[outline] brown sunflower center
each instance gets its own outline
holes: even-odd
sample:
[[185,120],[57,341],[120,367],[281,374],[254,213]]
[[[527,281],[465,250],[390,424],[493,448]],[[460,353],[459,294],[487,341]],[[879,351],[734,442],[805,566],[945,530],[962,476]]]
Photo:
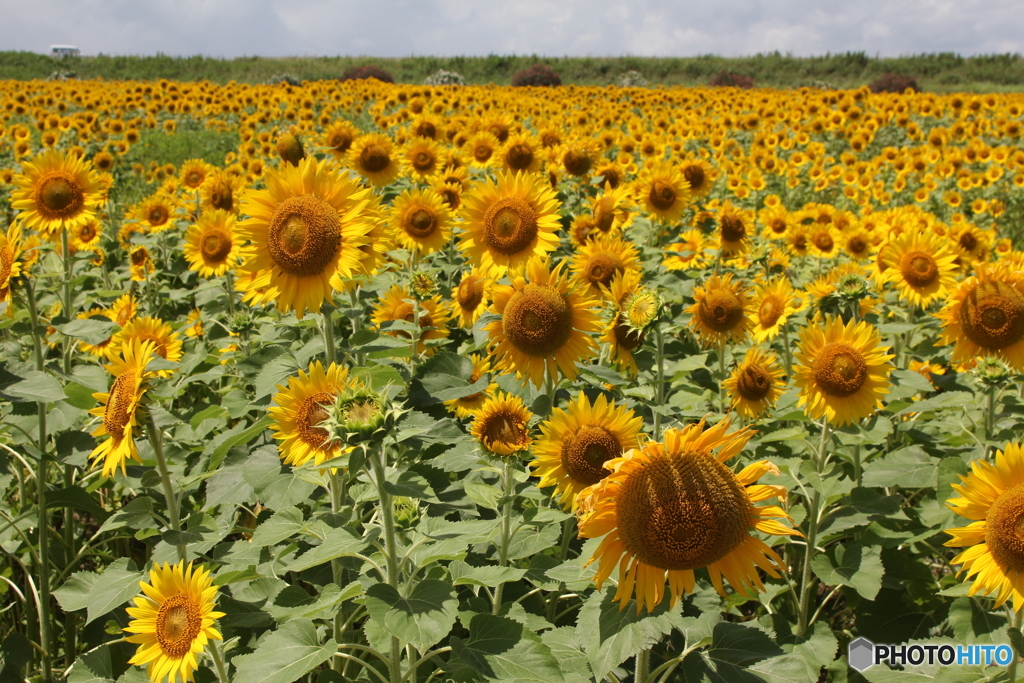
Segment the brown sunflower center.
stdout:
[[436,126],[432,123],[428,121],[422,121],[415,127],[415,134],[419,137],[424,137],[434,139],[437,137],[437,133]]
[[1024,484],[1019,484],[1000,494],[991,505],[987,514],[985,539],[990,552],[1001,569],[1016,572],[1024,572]]
[[473,155],[475,160],[480,163],[485,163],[490,159],[494,152],[493,146],[484,141],[482,142],[478,142],[473,148]]
[[350,133],[343,131],[337,131],[332,133],[328,140],[328,144],[335,152],[342,153],[347,152],[353,141],[352,135]]
[[164,600],[157,614],[155,629],[158,642],[164,654],[176,658],[183,657],[190,652],[192,644],[202,628],[202,615],[198,604],[191,597],[179,593]]
[[609,286],[615,275],[623,270],[621,262],[611,254],[607,253],[598,253],[591,257],[587,265],[586,274],[587,280],[594,286],[600,285]]
[[653,182],[649,191],[648,198],[652,206],[661,211],[667,211],[674,207],[677,200],[677,195],[675,187],[670,183],[660,179]]
[[132,405],[136,398],[135,387],[135,373],[130,371],[121,374],[115,379],[111,387],[107,404],[103,419],[103,423],[106,430],[116,441],[120,441],[124,434],[125,429],[129,427],[132,414]]
[[419,208],[408,216],[403,226],[405,232],[411,236],[419,238],[426,238],[432,235],[436,230],[438,225],[437,216],[432,210],[425,208]]
[[222,263],[231,251],[232,243],[230,237],[224,232],[220,230],[212,230],[204,234],[201,245],[201,250],[205,261],[215,263]]
[[204,175],[201,171],[195,170],[190,170],[185,176],[184,181],[185,185],[193,189],[200,187],[205,179]]
[[527,284],[521,291],[515,293],[506,306],[503,316],[503,325],[505,334],[514,347],[522,353],[535,357],[547,356],[561,349],[568,340],[573,329],[573,313],[568,301],[556,288],[548,285]]
[[74,179],[58,173],[52,173],[44,177],[38,185],[38,195],[36,204],[46,218],[65,218],[76,215],[84,205],[85,197],[82,189]]
[[381,146],[376,144],[369,144],[360,152],[359,161],[361,168],[369,173],[378,173],[386,169],[391,162],[390,156],[387,150]]
[[148,252],[143,246],[133,251],[130,258],[133,265],[137,267],[144,265],[147,261],[149,257]]
[[721,237],[724,242],[740,242],[746,235],[746,229],[741,217],[731,214],[726,214],[721,219]]
[[220,182],[213,187],[210,194],[210,203],[214,208],[227,211],[231,211],[233,207],[233,194],[231,186],[224,182]]
[[643,343],[645,338],[645,333],[636,331],[622,322],[618,322],[613,329],[617,345],[629,351],[632,351],[640,347]]
[[78,232],[78,239],[83,242],[89,242],[96,237],[97,233],[95,224],[90,222],[91,223],[86,223],[79,227]]
[[604,183],[608,183],[611,189],[616,189],[622,181],[622,176],[616,168],[606,168],[601,173]]
[[744,312],[742,303],[737,295],[728,289],[714,289],[707,292],[698,309],[701,320],[706,326],[716,332],[728,332],[735,328],[742,320]]
[[411,162],[413,167],[417,172],[424,173],[433,170],[436,164],[436,160],[433,155],[426,151],[420,151],[413,155]]
[[461,204],[461,198],[459,192],[451,187],[446,186],[438,190],[438,193],[446,204],[453,210],[457,210]]
[[823,392],[831,396],[847,397],[857,393],[867,380],[868,372],[866,360],[860,351],[845,343],[835,342],[827,345],[821,349],[814,360],[812,370],[816,385]]
[[965,299],[960,309],[959,318],[964,333],[972,341],[985,349],[997,350],[1005,348],[1024,339],[1024,298],[1017,289],[1008,284],[997,281],[989,281],[978,285]]
[[499,412],[486,417],[483,433],[486,439],[486,445],[499,444],[509,449],[518,450],[526,446],[528,439],[528,432],[524,423],[517,416],[507,413]]
[[584,425],[564,439],[561,451],[561,461],[564,468],[573,479],[587,486],[595,484],[611,474],[603,466],[606,461],[621,456],[622,447],[618,440],[610,431],[599,425]]
[[566,171],[572,175],[577,176],[582,176],[589,172],[592,164],[592,160],[588,154],[577,150],[569,149],[563,154],[563,165]]
[[706,175],[704,170],[700,165],[694,164],[685,166],[682,170],[682,174],[689,184],[691,188],[695,191],[702,189],[706,179]]
[[341,242],[341,224],[337,211],[321,198],[310,195],[291,197],[281,202],[270,221],[267,246],[273,260],[284,271],[295,276],[309,276],[323,273],[335,257]]
[[515,170],[527,170],[534,161],[534,155],[532,149],[527,145],[522,143],[518,143],[511,146],[506,154],[506,161],[510,169]]
[[9,281],[13,268],[14,261],[12,251],[8,248],[0,250],[0,287],[6,287]]
[[537,213],[529,203],[519,198],[509,197],[498,200],[484,212],[484,237],[490,248],[507,255],[517,254],[531,245],[538,233]]
[[821,251],[825,253],[831,252],[834,247],[834,241],[831,235],[825,231],[820,231],[813,235],[812,240],[815,246]]
[[156,227],[164,225],[169,220],[169,211],[164,205],[155,205],[148,210],[146,217],[147,222],[152,226]]
[[744,399],[750,401],[759,401],[763,399],[770,393],[773,383],[771,375],[766,368],[758,364],[749,364],[742,368],[738,374],[736,385],[737,393]]
[[296,429],[301,440],[308,445],[318,449],[325,450],[330,437],[329,433],[318,425],[325,420],[328,416],[325,406],[331,404],[335,401],[335,396],[326,392],[319,392],[307,398],[300,404],[295,419]]
[[758,310],[759,323],[762,328],[769,328],[775,325],[781,316],[783,311],[783,307],[780,301],[774,296],[768,296],[762,302]]
[[751,523],[751,505],[744,490],[730,470],[706,452],[673,457],[656,456],[630,474],[623,484],[616,502],[617,524],[621,540],[629,552],[646,565],[667,570],[690,570],[706,566],[724,558],[745,540]]
[[776,217],[769,221],[768,225],[771,232],[776,235],[781,235],[785,233],[787,228],[786,220]]
[[456,296],[459,305],[463,310],[470,311],[475,311],[483,299],[484,293],[483,281],[476,277],[471,275],[463,278],[458,287]]
[[973,251],[978,245],[978,241],[975,235],[969,231],[965,231],[958,238],[959,245],[966,251]]
[[905,254],[900,263],[900,271],[904,280],[913,287],[928,287],[937,281],[939,277],[938,267],[934,258],[929,254],[918,251],[913,251]]

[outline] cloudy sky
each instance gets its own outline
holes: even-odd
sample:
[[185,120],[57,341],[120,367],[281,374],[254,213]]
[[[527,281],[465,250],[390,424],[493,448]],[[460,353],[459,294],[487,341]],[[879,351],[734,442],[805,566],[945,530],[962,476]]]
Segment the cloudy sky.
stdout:
[[687,56],[709,54],[740,56],[776,50],[800,56],[860,50],[872,55],[893,56],[930,52],[956,52],[964,55],[1024,52],[1024,1],[1015,0],[633,0],[627,2],[602,0],[355,0],[0,0],[0,50],[47,52],[50,44],[76,44],[84,54],[135,54],[204,55],[216,57],[346,55],[371,56],[529,54],[552,56]]

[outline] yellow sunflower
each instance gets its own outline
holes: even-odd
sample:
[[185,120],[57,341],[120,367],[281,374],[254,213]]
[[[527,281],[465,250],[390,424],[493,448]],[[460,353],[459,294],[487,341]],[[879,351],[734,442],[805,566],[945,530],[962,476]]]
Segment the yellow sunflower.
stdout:
[[210,571],[188,565],[182,560],[177,565],[166,564],[162,567],[157,563],[150,571],[150,583],[139,582],[144,595],[133,598],[135,607],[127,607],[127,613],[132,619],[124,631],[131,634],[124,639],[140,646],[128,663],[147,667],[150,681],[157,683],[165,679],[170,683],[192,681],[198,666],[198,658],[204,651],[209,640],[223,640],[222,635],[215,627],[215,621],[225,614],[214,610],[218,587],[213,585]]
[[828,422],[840,427],[872,414],[875,410],[882,407],[882,397],[888,393],[889,375],[893,369],[887,347],[880,346],[880,336],[876,328],[864,321],[844,323],[841,318],[827,317],[823,327],[811,326],[804,329],[799,339],[796,359],[801,364],[794,368],[794,382],[800,389],[799,405],[806,405],[805,412],[814,419],[825,418]]
[[403,154],[403,160],[407,174],[415,180],[423,182],[441,171],[441,161],[442,147],[432,139],[424,137],[418,137],[407,146]]
[[179,181],[183,188],[194,191],[198,190],[203,184],[211,172],[211,165],[201,159],[189,159],[182,164],[179,175]]
[[913,306],[925,308],[934,301],[944,299],[948,291],[954,286],[957,255],[947,247],[948,241],[931,233],[913,231],[897,236],[882,248],[879,260],[889,265],[883,272],[883,277],[897,286],[901,298]]
[[588,563],[600,561],[595,581],[599,589],[617,567],[619,571],[616,598],[622,610],[636,593],[637,612],[654,610],[664,599],[667,574],[672,606],[696,585],[694,570],[705,567],[716,590],[724,596],[723,576],[741,596],[750,597],[753,589],[764,590],[758,568],[777,579],[786,567],[783,559],[769,546],[749,533],[752,528],[770,535],[800,535],[797,531],[772,518],[790,518],[779,505],[757,506],[753,503],[787,496],[783,487],[755,483],[767,473],[778,474],[780,470],[768,461],[753,462],[736,475],[724,463],[739,453],[753,434],[749,428],[726,434],[731,422],[726,420],[706,430],[704,420],[680,430],[666,429],[663,443],[651,442],[603,464],[612,474],[578,494],[577,502],[581,515],[579,529],[581,538],[604,538]]
[[348,154],[348,162],[350,167],[376,187],[384,187],[397,179],[401,171],[401,159],[396,155],[391,139],[385,134],[373,133],[359,136],[352,144]]
[[749,316],[749,304],[746,285],[741,281],[733,282],[732,272],[721,276],[715,274],[704,283],[696,287],[693,294],[695,303],[685,310],[691,314],[690,327],[697,333],[704,344],[710,346],[720,346],[729,341],[739,341],[745,338],[751,322]]
[[511,286],[495,285],[492,290],[493,304],[489,310],[501,317],[484,327],[490,334],[491,353],[497,358],[495,364],[499,369],[516,372],[517,376],[539,387],[544,383],[545,368],[550,378],[555,378],[559,369],[570,381],[577,377],[576,361],[595,354],[596,345],[590,335],[598,330],[598,318],[594,311],[596,302],[568,286],[567,277],[561,266],[552,271],[542,259],[533,259],[526,268],[526,277],[519,275],[513,277]]
[[966,362],[977,356],[996,356],[1004,358],[1015,370],[1024,371],[1024,273],[998,265],[977,264],[975,275],[961,283],[945,306],[937,315],[943,325],[941,336],[943,344],[955,344],[951,357],[954,362]]
[[173,223],[172,219],[176,205],[174,198],[158,192],[135,205],[126,215],[126,219],[139,222],[146,232],[157,233],[165,231],[172,227]]
[[756,284],[751,309],[756,312],[752,315],[753,321],[751,332],[756,342],[770,341],[778,335],[790,316],[802,309],[802,302],[786,276],[778,276],[763,284]]
[[245,182],[243,178],[224,171],[216,171],[209,176],[200,189],[201,205],[204,210],[217,209],[237,214],[239,209],[241,195]]
[[555,194],[537,175],[504,172],[498,174],[496,183],[486,182],[479,184],[463,196],[462,214],[465,220],[460,246],[469,260],[492,277],[500,277],[508,270],[519,271],[536,255],[542,255],[554,250],[558,246],[559,204]]
[[[373,310],[371,320],[379,330],[386,322],[403,320],[410,323],[417,322],[420,330],[416,353],[433,353],[435,349],[426,345],[425,341],[449,337],[447,325],[452,316],[449,304],[437,296],[418,302],[419,312],[417,320],[415,308],[416,300],[403,286],[393,285],[383,296]],[[410,339],[410,333],[403,329],[383,329],[384,333],[392,337]]]
[[332,298],[332,289],[344,290],[346,280],[361,272],[365,255],[359,248],[368,243],[368,235],[376,226],[376,202],[369,189],[361,187],[351,178],[330,169],[327,163],[308,157],[295,166],[288,164],[266,174],[266,189],[246,192],[242,200],[242,212],[251,217],[235,226],[238,237],[252,242],[241,251],[245,260],[239,269],[252,275],[244,299],[256,303],[274,301],[282,312],[294,310],[300,320],[307,311],[319,311],[324,301]]
[[[182,356],[182,343],[178,334],[174,332],[169,324],[156,317],[144,317],[131,319],[114,336],[111,341],[109,353],[112,357],[138,342],[149,342],[153,344],[153,353],[171,362],[179,362]],[[164,378],[170,377],[173,373],[170,369],[156,371],[157,375]]]
[[104,404],[89,411],[91,414],[102,418],[102,423],[92,432],[93,436],[109,436],[92,451],[90,458],[96,463],[102,460],[102,475],[111,477],[119,468],[124,474],[128,458],[141,463],[141,459],[134,441],[134,434],[142,410],[140,404],[145,391],[146,378],[151,374],[146,371],[146,367],[155,354],[155,346],[151,341],[134,340],[121,348],[119,356],[113,356],[110,364],[104,367],[115,377],[109,392],[92,394],[94,398]]
[[493,134],[486,130],[482,130],[473,134],[466,143],[464,148],[470,158],[472,165],[477,168],[490,168],[497,160],[497,156],[501,143]]
[[[471,418],[479,414],[485,402],[494,395],[498,388],[497,382],[490,382],[488,386],[482,391],[457,399],[447,401],[443,404],[459,418]],[[474,384],[484,376],[492,372],[491,365],[488,359],[472,353],[469,357],[473,365],[469,380],[470,384]]]
[[621,232],[633,223],[634,213],[629,187],[624,185],[614,189],[606,180],[604,192],[591,199],[590,203],[591,213],[594,219],[594,227],[601,234],[608,235]]
[[748,350],[742,362],[722,384],[731,397],[731,408],[748,419],[756,419],[766,411],[774,407],[785,386],[781,380],[784,373],[775,355],[755,347]]
[[750,236],[753,231],[753,218],[751,212],[739,209],[727,201],[720,207],[718,214],[718,247],[723,257],[737,256],[748,252],[750,243]]
[[567,410],[555,407],[549,418],[540,424],[542,436],[532,448],[534,459],[530,464],[533,469],[533,476],[540,477],[539,488],[555,487],[554,495],[563,507],[575,511],[577,495],[584,489],[600,481],[611,473],[603,464],[640,445],[643,420],[631,410],[606,399],[602,393],[593,405],[582,391],[575,400],[570,402]]
[[525,406],[521,397],[498,391],[484,402],[479,411],[475,416],[470,429],[472,436],[478,440],[488,452],[501,456],[508,456],[530,448],[532,441],[529,425],[532,414]]
[[718,176],[718,171],[710,164],[702,159],[690,158],[682,161],[679,165],[680,172],[689,185],[691,194],[695,197],[703,197],[709,194]]
[[518,172],[535,173],[540,171],[542,162],[541,151],[541,145],[537,139],[527,133],[510,135],[499,152],[500,161],[505,169],[513,173]]
[[451,238],[451,216],[448,207],[439,194],[432,190],[413,189],[404,191],[393,200],[390,211],[391,227],[397,243],[405,249],[423,254],[427,254],[444,249]]
[[0,232],[0,303],[7,303],[7,315],[13,315],[11,288],[12,280],[20,276],[22,272],[21,252],[22,248],[22,231],[20,225],[14,224],[8,228],[6,234]]
[[1024,606],[1024,546],[1020,524],[1024,500],[1024,451],[1019,443],[1006,443],[1005,450],[996,452],[994,464],[983,460],[973,460],[971,471],[952,487],[960,496],[948,500],[947,504],[955,513],[972,521],[968,526],[945,530],[952,537],[945,546],[966,548],[951,561],[963,565],[958,574],[976,577],[967,594],[994,594],[996,609],[1012,597],[1014,610],[1019,612]]
[[359,135],[359,130],[350,122],[343,120],[339,120],[326,128],[323,135],[323,145],[329,149],[333,157],[340,160],[345,158],[354,141]]
[[642,200],[643,209],[654,219],[666,224],[678,223],[681,219],[684,211],[690,204],[691,194],[689,185],[676,166],[661,163],[654,166],[637,182],[636,193]]
[[205,211],[195,225],[190,226],[186,234],[183,250],[190,269],[196,271],[203,277],[214,277],[222,275],[236,266],[241,245],[234,235],[235,215],[225,210],[214,209]]
[[470,271],[464,273],[458,285],[451,292],[454,307],[458,313],[460,326],[467,329],[472,329],[476,322],[489,305],[492,281],[475,268]]
[[640,272],[639,251],[633,242],[616,235],[599,235],[579,248],[572,258],[570,267],[575,284],[582,286],[592,296],[600,296],[603,288],[610,286],[612,279],[628,270]]
[[150,274],[154,272],[155,268],[151,257],[145,246],[138,246],[131,249],[129,256],[130,278],[133,281],[144,282]]
[[662,265],[668,270],[676,270],[699,269],[707,263],[707,256],[708,240],[699,229],[689,229],[678,236],[679,242],[666,245],[664,250],[671,253],[663,258]]
[[15,176],[13,182],[16,187],[11,196],[11,208],[20,211],[19,218],[26,226],[46,235],[52,235],[63,227],[73,230],[77,226],[95,217],[95,213],[105,200],[104,187],[99,177],[87,161],[57,150],[47,150],[30,161],[22,162],[23,173]]
[[318,425],[328,417],[327,407],[334,403],[338,395],[351,388],[346,368],[333,363],[325,370],[320,361],[314,361],[307,372],[299,370],[298,376],[289,377],[287,387],[280,385],[273,397],[273,405],[267,410],[274,421],[270,426],[275,438],[281,442],[278,447],[280,456],[284,463],[297,467],[304,465],[312,458],[316,465],[339,456],[343,453],[341,443],[331,440],[327,431]]

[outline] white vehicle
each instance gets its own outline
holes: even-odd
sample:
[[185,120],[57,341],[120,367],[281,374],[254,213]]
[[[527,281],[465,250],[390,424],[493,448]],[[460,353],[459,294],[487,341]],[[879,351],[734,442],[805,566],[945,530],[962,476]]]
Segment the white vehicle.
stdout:
[[75,57],[80,56],[80,50],[76,46],[68,45],[51,45],[50,48],[52,57],[56,58]]

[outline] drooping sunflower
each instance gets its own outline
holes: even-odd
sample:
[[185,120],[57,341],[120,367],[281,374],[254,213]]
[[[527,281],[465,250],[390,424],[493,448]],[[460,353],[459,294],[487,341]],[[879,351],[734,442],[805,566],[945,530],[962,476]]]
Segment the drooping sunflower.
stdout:
[[299,370],[298,376],[289,377],[287,387],[278,385],[269,414],[275,421],[270,425],[274,438],[280,441],[278,446],[279,454],[284,463],[297,467],[304,465],[312,458],[316,465],[342,455],[342,444],[330,438],[328,431],[318,425],[328,417],[327,407],[333,404],[338,396],[352,387],[349,380],[347,368],[333,363],[325,370],[320,361],[314,361],[307,372]]
[[[460,418],[470,418],[479,414],[488,399],[493,396],[498,389],[497,383],[491,381],[484,390],[461,398],[446,401],[445,405]],[[472,370],[468,382],[474,384],[492,371],[490,363],[488,359],[477,354],[472,354],[468,357],[472,362]]]
[[201,204],[204,210],[218,209],[238,214],[240,206],[240,199],[245,183],[243,178],[224,171],[218,171],[211,174],[200,188]]
[[115,378],[108,392],[95,393],[92,397],[104,404],[89,411],[91,414],[102,418],[102,423],[92,432],[93,436],[109,436],[89,454],[94,463],[102,461],[102,475],[110,477],[119,469],[124,473],[129,458],[141,463],[141,459],[134,441],[134,432],[139,423],[141,401],[146,391],[146,379],[151,373],[146,372],[146,367],[155,354],[154,344],[149,341],[134,340],[120,348],[120,356],[113,356],[110,364],[105,367]]
[[790,316],[802,309],[802,303],[787,276],[777,276],[766,283],[756,285],[751,309],[756,312],[752,315],[753,322],[751,332],[756,342],[770,341],[776,337]]
[[691,196],[689,185],[676,166],[660,163],[651,168],[636,184],[636,194],[641,198],[644,210],[654,219],[666,224],[679,223],[684,211],[690,204]]
[[200,567],[196,568],[182,560],[177,565],[166,564],[162,567],[157,563],[150,571],[150,583],[139,582],[144,595],[133,598],[135,607],[128,607],[126,611],[132,619],[124,631],[130,634],[125,640],[140,646],[128,663],[147,667],[150,682],[157,683],[165,679],[170,683],[192,681],[198,666],[198,657],[204,652],[209,640],[223,640],[222,636],[215,626],[216,621],[225,614],[214,609],[218,587],[213,585],[210,572]]
[[360,135],[352,144],[348,156],[348,162],[350,167],[376,187],[383,187],[393,182],[399,175],[401,171],[401,160],[395,151],[390,137],[385,134],[377,133]]
[[578,494],[580,537],[588,538],[605,537],[588,563],[600,561],[595,581],[599,589],[617,567],[619,571],[616,598],[622,610],[636,592],[637,612],[654,610],[663,600],[667,575],[671,606],[695,587],[695,570],[706,567],[715,589],[724,596],[723,575],[739,594],[750,597],[753,589],[764,590],[758,567],[776,579],[785,568],[784,560],[769,546],[749,533],[753,529],[772,535],[792,535],[800,533],[772,518],[789,518],[782,508],[774,505],[756,506],[757,502],[787,496],[783,487],[755,483],[767,473],[779,474],[778,468],[766,460],[752,463],[735,475],[725,463],[741,451],[754,432],[746,428],[727,435],[729,419],[705,430],[705,420],[680,430],[666,429],[663,443],[651,442],[603,464],[612,474]]
[[201,277],[217,277],[236,267],[242,243],[235,238],[235,215],[225,210],[213,209],[204,212],[196,224],[190,226],[186,234],[183,250],[190,269],[198,272]]
[[345,280],[361,272],[365,255],[359,248],[368,243],[368,235],[376,226],[376,201],[369,189],[361,187],[351,178],[330,169],[327,163],[308,157],[295,166],[286,165],[265,175],[266,189],[246,192],[242,201],[242,212],[251,217],[236,225],[236,234],[252,243],[242,249],[243,263],[239,270],[252,274],[244,299],[258,303],[274,302],[283,313],[294,309],[300,319],[309,311],[319,311],[323,301],[331,299],[332,289],[343,290]]
[[594,220],[594,227],[599,234],[608,235],[620,232],[632,224],[635,212],[633,208],[629,188],[626,184],[614,189],[606,180],[603,193],[592,198],[590,204],[591,210]]
[[12,280],[20,275],[22,271],[21,253],[22,249],[22,231],[20,226],[16,223],[9,227],[6,233],[0,232],[0,303],[6,302],[8,314],[14,314],[11,302],[11,286]]
[[774,407],[784,387],[781,379],[784,374],[776,355],[755,347],[748,350],[742,362],[722,384],[729,394],[733,410],[750,419],[756,419],[766,411]]
[[662,265],[668,270],[676,270],[699,269],[707,263],[707,239],[699,229],[691,229],[684,232],[677,238],[681,241],[664,246],[664,250],[671,253],[663,258]]
[[513,276],[511,286],[495,285],[492,290],[493,302],[490,311],[501,317],[484,327],[489,333],[492,352],[496,359],[495,366],[506,371],[515,371],[517,375],[539,387],[543,384],[545,371],[554,379],[559,369],[571,381],[577,376],[576,361],[594,354],[597,345],[589,335],[598,330],[598,318],[595,312],[596,301],[568,286],[567,277],[561,265],[551,271],[545,262],[538,258],[530,262],[526,269],[526,277],[519,275]]
[[690,327],[695,330],[704,344],[708,346],[720,346],[729,341],[740,341],[746,337],[750,325],[748,296],[746,285],[741,281],[733,282],[731,272],[724,275],[713,275],[706,282],[696,287],[693,294],[695,303],[685,310],[691,315]]
[[870,415],[882,406],[882,397],[889,392],[889,375],[893,369],[888,348],[880,346],[880,335],[875,327],[864,321],[844,323],[841,318],[827,317],[823,326],[808,326],[800,335],[796,357],[799,364],[794,369],[794,383],[801,389],[798,405],[805,406],[805,412],[813,419],[825,418],[828,422],[840,427]]
[[490,293],[493,282],[476,268],[464,273],[458,285],[453,289],[451,294],[454,307],[459,316],[459,323],[463,328],[471,329],[490,303]]
[[470,429],[472,436],[476,438],[488,452],[501,456],[508,456],[530,448],[532,441],[529,425],[532,415],[519,396],[499,391],[486,400],[475,417]]
[[1024,273],[1000,265],[977,264],[974,275],[961,283],[945,306],[937,315],[943,325],[941,337],[944,344],[955,344],[951,357],[954,362],[966,362],[978,355],[1003,357],[1016,371],[1024,370]]
[[1019,612],[1024,606],[1024,544],[1020,524],[1024,502],[1024,450],[1019,443],[1007,443],[1004,450],[996,452],[994,464],[983,460],[973,460],[971,471],[952,487],[960,496],[949,499],[946,504],[957,514],[972,521],[967,526],[945,530],[953,538],[944,544],[949,547],[966,548],[951,561],[963,565],[958,574],[976,577],[967,594],[994,594],[996,609],[1012,597],[1014,610]]
[[884,278],[897,286],[901,298],[913,306],[924,308],[934,301],[942,299],[955,283],[956,261],[957,255],[947,247],[948,241],[931,233],[912,231],[898,236],[882,247],[879,260],[886,262],[888,266],[883,273]]
[[570,267],[574,282],[588,290],[591,296],[600,296],[602,289],[609,286],[614,278],[626,271],[640,271],[639,251],[633,242],[616,235],[599,235],[579,248],[572,258]]
[[540,424],[542,436],[531,449],[535,459],[529,463],[533,469],[532,475],[540,478],[539,488],[555,487],[554,496],[564,508],[576,510],[576,498],[581,491],[612,473],[603,466],[607,462],[640,445],[643,419],[626,407],[609,400],[602,393],[592,405],[582,391],[575,400],[570,402],[567,410],[555,407],[549,418]]
[[451,214],[442,197],[432,190],[413,189],[404,191],[394,199],[390,211],[391,227],[397,243],[405,249],[418,252],[425,255],[443,249],[451,238]]
[[[417,322],[420,330],[416,353],[433,353],[435,348],[425,345],[428,340],[447,338],[450,334],[447,325],[452,316],[449,304],[436,295],[418,303],[420,310],[417,318],[415,307],[417,301],[402,285],[393,285],[384,295],[375,307],[371,315],[372,322],[380,329],[386,322],[403,320],[410,323]],[[409,332],[403,329],[397,330],[383,329],[385,334],[398,338],[411,339]]]
[[[178,334],[174,332],[169,324],[156,317],[144,317],[131,319],[112,338],[109,352],[112,357],[137,342],[149,342],[153,344],[153,353],[171,362],[179,362],[182,356],[182,343]],[[173,374],[172,370],[157,370],[156,375],[164,378],[169,377]]]
[[73,155],[52,149],[42,153],[30,161],[22,161],[23,173],[12,178],[16,187],[11,196],[11,207],[19,212],[19,218],[23,225],[46,235],[52,235],[64,227],[71,229],[92,218],[105,200],[104,186],[90,163]]
[[559,204],[554,191],[534,174],[502,172],[498,174],[496,183],[485,182],[476,186],[462,197],[463,202],[464,232],[460,239],[460,247],[470,261],[492,277],[499,277],[509,270],[520,271],[534,256],[546,254],[557,247],[560,224],[558,212]]

